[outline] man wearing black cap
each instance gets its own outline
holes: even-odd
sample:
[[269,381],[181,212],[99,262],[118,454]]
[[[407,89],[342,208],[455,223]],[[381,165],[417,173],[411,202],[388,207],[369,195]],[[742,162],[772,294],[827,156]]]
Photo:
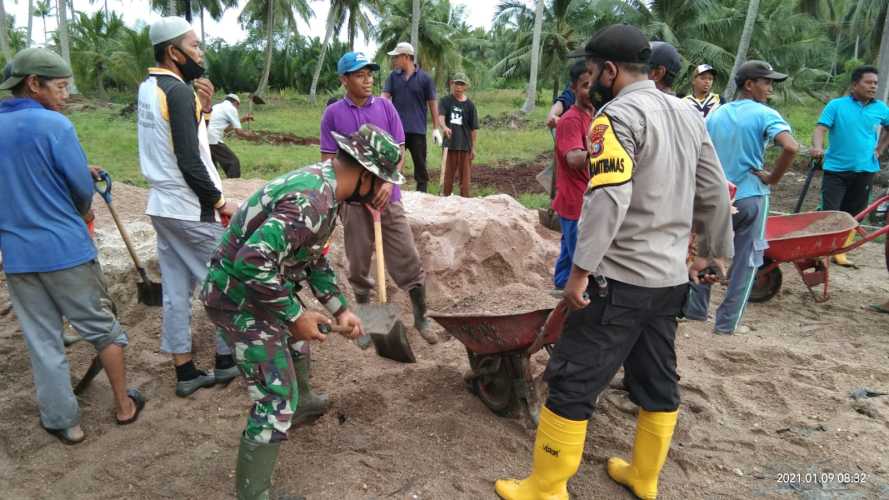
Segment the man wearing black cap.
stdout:
[[708,64],[701,64],[696,67],[692,74],[692,93],[685,97],[705,118],[725,102],[723,97],[711,91],[715,77],[715,69]]
[[[641,406],[632,462],[616,458],[608,459],[608,475],[642,498],[656,498],[659,472],[666,459],[679,407],[675,347],[676,318],[685,300],[689,278],[708,265],[723,266],[722,259],[732,256],[729,204],[725,178],[703,122],[687,104],[658,90],[648,76],[651,49],[645,36],[634,26],[614,25],[597,32],[583,50],[592,79],[591,99],[599,112],[590,129],[589,147],[591,178],[583,201],[572,271],[563,293],[571,310],[543,377],[549,384],[549,396],[541,412],[533,454],[533,471],[525,480],[497,480],[496,491],[505,500],[568,499],[567,482],[576,472],[582,458],[587,424],[598,396],[623,363],[627,367],[630,399]],[[699,254],[702,258],[686,268],[687,246],[693,223],[699,234]]]
[[676,96],[673,86],[674,81],[682,66],[681,58],[675,47],[668,43],[657,41],[651,43],[651,53],[649,65],[649,79],[655,82],[656,87],[661,91]]
[[[771,65],[763,61],[752,60],[743,64],[738,70],[736,80],[740,95],[737,99],[720,107],[707,118],[706,125],[728,180],[738,186],[734,204],[737,211],[732,217],[735,255],[729,274],[729,282],[725,297],[716,312],[714,334],[727,335],[735,333],[738,327],[750,294],[757,269],[763,263],[763,253],[767,246],[764,236],[768,212],[770,185],[777,184],[791,164],[799,148],[789,125],[777,111],[765,105],[772,92],[773,83],[785,80],[787,75],[774,71]],[[707,320],[710,289],[708,284],[694,285],[686,309],[686,318],[698,320]],[[765,170],[763,152],[769,141],[783,149],[771,173]]]

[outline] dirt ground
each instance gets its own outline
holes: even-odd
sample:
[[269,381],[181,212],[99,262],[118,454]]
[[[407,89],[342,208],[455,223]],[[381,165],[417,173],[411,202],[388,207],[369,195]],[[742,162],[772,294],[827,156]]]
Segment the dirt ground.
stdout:
[[244,130],[244,136],[240,138],[249,142],[260,144],[285,145],[316,145],[320,143],[318,137],[300,137],[290,133],[282,132],[276,132],[264,130]]
[[[743,321],[753,331],[731,337],[711,336],[712,323],[680,323],[677,341],[683,403],[671,451],[660,480],[663,499],[746,498],[889,498],[889,395],[854,401],[849,392],[860,388],[889,393],[889,338],[885,316],[862,308],[889,299],[882,245],[869,244],[849,256],[861,269],[831,268],[831,301],[817,305],[791,267],[784,265],[784,290],[770,302],[750,305]],[[494,479],[525,474],[529,466],[534,433],[522,420],[497,417],[463,387],[462,374],[469,367],[463,346],[454,339],[429,347],[413,332],[411,340],[419,362],[407,366],[377,357],[336,336],[314,349],[313,385],[332,396],[333,409],[314,424],[291,430],[273,478],[278,489],[304,494],[310,499],[492,499]],[[39,428],[28,357],[14,313],[0,318],[0,494],[4,498],[132,498],[231,499],[236,451],[248,404],[242,380],[183,399],[173,396],[174,374],[170,360],[158,352],[160,311],[133,303],[131,277],[122,271],[123,260],[105,265],[132,344],[127,351],[130,385],[139,388],[150,401],[138,423],[127,427],[114,426],[107,380],[101,375],[80,399],[86,442],[66,448]],[[421,252],[449,256],[439,268],[429,264],[433,306],[443,308],[473,294],[495,293],[514,281],[549,289],[540,258],[552,264],[558,237],[543,228],[529,229],[536,217],[499,196],[487,206],[455,198],[439,202],[420,195],[405,197],[409,213],[436,207],[440,211],[421,221],[428,229],[413,228]],[[582,465],[568,487],[574,499],[632,497],[608,478],[603,465],[610,455],[629,455],[635,422],[634,409],[623,390],[611,388],[604,393],[590,426]],[[213,333],[201,309],[195,306],[195,348],[199,366],[211,366]],[[140,214],[145,202],[136,191],[123,188],[116,198],[132,229],[151,231]],[[458,232],[462,203],[479,218],[487,217],[482,208],[501,207],[503,215]],[[80,343],[69,350],[73,376],[83,373],[93,353]],[[107,213],[99,210],[100,248],[111,238]],[[405,294],[393,291],[394,298],[410,321]],[[486,256],[473,262],[459,261],[461,250]],[[547,355],[538,353],[531,364],[541,372]],[[7,301],[5,283],[0,282],[0,312]],[[498,231],[505,227],[522,236],[511,240]],[[858,483],[836,481],[842,473]],[[150,236],[139,252],[150,252]],[[334,255],[335,266],[342,266],[342,255]],[[505,261],[512,253],[522,265]],[[787,204],[787,195],[772,205]]]

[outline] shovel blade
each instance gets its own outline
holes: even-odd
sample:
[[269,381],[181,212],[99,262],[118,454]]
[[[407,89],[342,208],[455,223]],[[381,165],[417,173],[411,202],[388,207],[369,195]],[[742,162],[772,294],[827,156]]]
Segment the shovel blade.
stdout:
[[379,356],[405,363],[415,363],[416,359],[408,340],[405,326],[398,318],[398,307],[390,304],[357,304],[355,312],[362,321],[365,330],[369,335]]
[[159,307],[163,305],[162,289],[161,284],[153,282],[144,282],[140,281],[137,286],[138,302],[139,302],[148,306]]

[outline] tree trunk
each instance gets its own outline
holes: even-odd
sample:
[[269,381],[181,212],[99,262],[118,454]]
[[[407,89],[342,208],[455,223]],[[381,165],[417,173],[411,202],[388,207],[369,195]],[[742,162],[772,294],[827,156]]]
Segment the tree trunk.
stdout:
[[[879,63],[878,69],[881,75],[889,75],[889,10],[887,10],[885,17],[878,59]],[[877,99],[885,101],[889,98],[889,77],[884,76],[880,79],[877,94]]]
[[7,30],[7,25],[5,8],[4,8],[2,0],[0,0],[0,50],[6,61],[10,61],[14,55],[11,50]]
[[[62,58],[71,66],[70,49],[68,33],[67,5],[66,0],[59,0],[57,4],[58,30],[61,53]],[[69,92],[72,94],[80,94],[76,86],[74,75],[71,76],[69,86]]]
[[167,6],[168,14],[166,15],[173,16],[177,16],[176,0],[168,0],[168,8]]
[[34,0],[29,0],[28,7],[28,15],[27,32],[26,47],[31,47],[32,43],[33,25],[33,18],[34,6],[33,4]]
[[201,34],[201,42],[203,47],[206,47],[205,33],[204,14],[204,8],[201,4],[200,11]]
[[540,48],[542,27],[544,0],[536,0],[536,8],[531,51],[531,63],[529,83],[527,89],[527,97],[525,102],[521,109],[521,111],[527,114],[534,110],[536,101],[538,70],[540,55]]
[[560,86],[561,88],[559,75],[557,72],[554,76],[554,82],[552,96],[552,101],[555,102],[556,98],[559,96]]
[[42,16],[43,25],[44,41],[44,46],[48,45],[48,38],[46,24],[46,16]]
[[357,27],[357,21],[354,16],[350,12],[349,18],[348,31],[347,33],[348,37],[349,51],[354,51],[354,43],[356,35]]
[[724,96],[726,100],[733,100],[737,89],[735,81],[735,76],[739,68],[745,61],[754,29],[760,0],[749,0],[748,9],[742,34],[739,44],[734,63],[725,92]]
[[412,0],[412,7],[411,30],[411,44],[414,48],[415,52],[415,60],[419,60],[419,26],[421,11],[421,0]]
[[268,10],[266,23],[267,31],[267,42],[265,64],[263,75],[255,93],[258,96],[262,96],[267,90],[273,53],[274,15],[274,0],[268,0]]
[[314,72],[310,89],[309,100],[313,104],[316,102],[317,88],[324,61],[332,35],[336,18],[336,13],[332,2],[331,7],[328,13],[324,40],[319,57],[316,63],[316,67]]

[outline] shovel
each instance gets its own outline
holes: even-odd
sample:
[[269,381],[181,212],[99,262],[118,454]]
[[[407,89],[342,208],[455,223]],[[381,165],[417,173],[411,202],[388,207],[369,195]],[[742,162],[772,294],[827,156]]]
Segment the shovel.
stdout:
[[415,363],[416,359],[409,343],[404,324],[398,319],[399,311],[397,306],[387,303],[385,280],[385,263],[383,249],[381,221],[379,211],[367,205],[373,219],[374,228],[376,259],[376,281],[378,304],[356,304],[355,311],[363,323],[364,329],[368,333],[355,340],[359,347],[367,348],[372,340],[378,355],[386,358],[405,363]]
[[105,183],[105,190],[100,190],[97,182],[96,190],[105,201],[130,255],[141,280],[137,285],[137,294],[138,302],[150,306],[154,306],[158,307],[162,305],[162,291],[161,284],[154,282],[150,280],[134,249],[128,234],[123,226],[113,205],[111,192],[112,186],[112,180],[110,176],[107,172],[103,171],[100,174],[101,181]]
[[809,169],[799,197],[792,213],[799,213],[805,200],[806,195],[816,171],[821,167],[821,161],[814,158],[810,159]]

